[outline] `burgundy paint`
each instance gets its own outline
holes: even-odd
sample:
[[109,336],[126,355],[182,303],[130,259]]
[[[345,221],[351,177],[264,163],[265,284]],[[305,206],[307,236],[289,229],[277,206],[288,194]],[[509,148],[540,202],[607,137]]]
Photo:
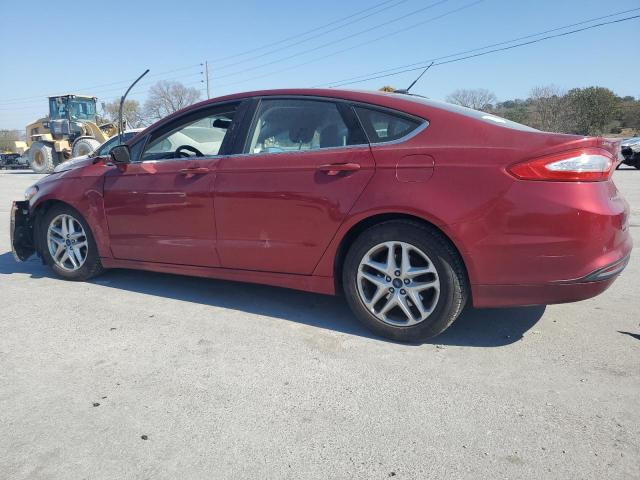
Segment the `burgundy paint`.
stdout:
[[[233,95],[212,100],[188,108],[193,109],[226,100],[255,96],[288,95],[326,96],[393,108],[429,120],[429,127],[402,143],[298,153],[249,155],[132,164],[120,169],[102,162],[87,161],[73,170],[50,176],[39,182],[39,193],[31,200],[32,210],[48,200],[59,200],[74,206],[90,224],[105,266],[141,269],[270,284],[324,293],[334,293],[335,260],[344,237],[362,221],[380,214],[404,214],[432,223],[444,233],[461,254],[471,283],[473,303],[477,306],[505,306],[573,301],[597,295],[613,282],[557,284],[582,277],[629,254],[633,245],[626,224],[630,208],[611,181],[582,183],[520,181],[506,172],[508,166],[531,158],[579,147],[599,147],[611,151],[615,146],[601,139],[514,130],[415,102],[403,96],[332,90],[280,90]],[[130,141],[131,145],[149,131],[174,119],[180,112],[157,123]],[[332,164],[354,164],[342,172],[326,167]]]

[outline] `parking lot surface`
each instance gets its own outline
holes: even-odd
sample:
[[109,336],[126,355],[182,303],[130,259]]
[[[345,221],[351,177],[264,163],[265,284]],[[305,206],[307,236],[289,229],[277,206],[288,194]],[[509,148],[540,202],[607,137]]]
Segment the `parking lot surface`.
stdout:
[[[640,478],[640,258],[637,247],[625,272],[605,294],[581,303],[512,309],[467,310],[446,333],[421,347],[398,344],[373,337],[355,321],[342,299],[263,286],[122,270],[108,272],[88,283],[70,283],[55,278],[36,258],[17,264],[10,253],[8,228],[10,203],[40,176],[18,171],[0,173],[0,478],[23,479],[361,478],[365,479],[484,478],[569,479]],[[640,170],[622,169],[613,178],[632,206],[631,229],[636,247],[640,242]]]

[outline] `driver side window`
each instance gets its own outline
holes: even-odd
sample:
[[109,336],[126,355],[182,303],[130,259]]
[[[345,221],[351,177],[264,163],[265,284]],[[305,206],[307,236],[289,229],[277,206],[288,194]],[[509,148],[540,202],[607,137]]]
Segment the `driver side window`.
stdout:
[[179,125],[149,142],[142,156],[142,161],[187,158],[200,158],[218,155],[223,142],[229,130],[235,113],[236,104],[223,109],[219,109],[213,114],[210,110],[202,116],[190,119],[186,121],[182,120]]

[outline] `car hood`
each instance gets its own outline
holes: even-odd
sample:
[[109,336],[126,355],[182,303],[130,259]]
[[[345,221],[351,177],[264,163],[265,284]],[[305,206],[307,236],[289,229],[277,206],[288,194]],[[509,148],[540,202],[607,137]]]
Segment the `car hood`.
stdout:
[[87,155],[76,157],[61,163],[54,168],[54,173],[58,173],[74,169],[83,167],[89,165],[93,162],[93,158]]

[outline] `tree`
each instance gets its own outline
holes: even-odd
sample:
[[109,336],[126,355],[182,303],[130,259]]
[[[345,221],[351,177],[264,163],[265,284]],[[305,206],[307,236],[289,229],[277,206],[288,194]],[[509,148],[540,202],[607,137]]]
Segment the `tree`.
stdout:
[[566,131],[569,125],[568,124],[565,93],[558,87],[554,85],[534,87],[531,91],[529,99],[531,104],[531,110],[532,114],[529,120],[530,125],[543,131],[558,132]]
[[194,88],[188,88],[179,82],[171,81],[159,81],[150,89],[148,98],[144,106],[144,110],[145,116],[151,120],[157,120],[177,111],[194,103],[200,99],[200,91]]
[[[126,122],[127,128],[139,128],[150,124],[145,119],[139,102],[135,100],[125,100],[123,107],[123,116]],[[107,121],[118,123],[119,117],[120,99],[116,99],[107,103],[102,103],[102,114]]]
[[379,91],[388,93],[392,93],[395,92],[396,89],[394,87],[387,85],[385,85],[379,89]]
[[566,95],[568,111],[572,119],[572,125],[571,130],[575,133],[583,135],[599,135],[607,132],[606,126],[615,120],[616,116],[619,112],[620,99],[611,90],[601,87],[589,87],[582,89],[578,88],[570,90]]
[[621,124],[623,128],[630,128],[636,130],[640,130],[640,100],[636,100],[632,97],[624,97],[621,106]]
[[446,101],[461,106],[484,111],[491,110],[494,103],[496,103],[497,99],[494,93],[484,89],[475,89],[471,90],[465,89],[458,89],[447,96]]
[[0,152],[5,151],[14,151],[14,142],[19,141],[24,139],[24,133],[18,130],[0,130]]

